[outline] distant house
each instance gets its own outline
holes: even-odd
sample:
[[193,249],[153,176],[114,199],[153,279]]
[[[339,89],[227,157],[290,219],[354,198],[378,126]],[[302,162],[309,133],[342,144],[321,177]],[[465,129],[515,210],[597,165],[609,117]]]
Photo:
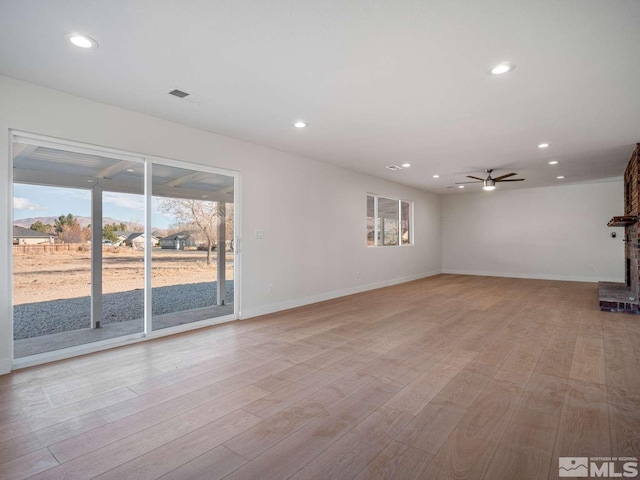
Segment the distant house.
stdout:
[[168,249],[183,250],[189,247],[195,247],[196,243],[195,238],[187,231],[183,231],[160,239],[160,245],[162,249]]
[[[135,232],[129,235],[124,241],[124,245],[129,246],[136,250],[144,250],[145,246],[145,233]],[[151,245],[155,247],[159,244],[159,239],[152,235],[151,238]]]
[[24,245],[47,244],[53,244],[55,241],[55,235],[35,231],[27,228],[13,225],[13,245]]
[[117,246],[118,246],[124,243],[128,237],[137,232],[125,231],[113,231],[114,234],[117,238],[117,240],[112,243]]

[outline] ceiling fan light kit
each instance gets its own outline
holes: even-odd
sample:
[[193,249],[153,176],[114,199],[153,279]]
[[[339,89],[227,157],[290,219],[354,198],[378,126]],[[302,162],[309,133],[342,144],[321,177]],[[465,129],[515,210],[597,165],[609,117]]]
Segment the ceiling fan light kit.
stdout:
[[524,179],[514,179],[508,178],[517,175],[517,173],[510,173],[502,175],[498,177],[493,178],[491,175],[494,169],[487,169],[484,171],[488,174],[486,178],[482,178],[474,176],[468,176],[466,177],[475,180],[471,182],[458,182],[457,185],[467,184],[474,183],[483,183],[483,190],[487,191],[491,191],[495,190],[497,182],[517,182],[526,180]]
[[496,186],[495,185],[495,180],[490,178],[489,178],[482,183],[484,183],[483,188],[486,191],[491,191],[495,190]]

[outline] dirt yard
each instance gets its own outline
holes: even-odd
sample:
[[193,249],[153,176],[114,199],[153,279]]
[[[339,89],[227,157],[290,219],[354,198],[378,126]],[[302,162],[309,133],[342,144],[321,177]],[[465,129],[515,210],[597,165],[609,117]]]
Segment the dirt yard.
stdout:
[[[75,298],[90,295],[91,277],[90,252],[70,251],[72,252],[57,252],[14,254],[14,301],[15,305],[68,298]],[[166,286],[215,281],[217,277],[216,260],[216,252],[211,253],[211,265],[206,266],[206,251],[181,251],[154,249],[152,255],[153,274],[152,281],[153,287]],[[103,253],[103,293],[114,293],[142,289],[144,285],[144,252],[122,247],[120,248],[104,248]],[[226,252],[226,280],[233,280],[233,252]]]

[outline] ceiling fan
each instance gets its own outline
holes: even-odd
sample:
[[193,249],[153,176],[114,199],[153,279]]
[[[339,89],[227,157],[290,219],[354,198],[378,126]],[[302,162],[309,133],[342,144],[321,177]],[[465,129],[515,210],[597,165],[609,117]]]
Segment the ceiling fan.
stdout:
[[489,191],[494,190],[497,182],[517,182],[526,180],[524,179],[507,179],[510,177],[517,175],[517,173],[510,173],[493,178],[491,175],[494,169],[486,169],[485,171],[488,175],[486,179],[484,179],[474,176],[468,176],[466,177],[476,180],[472,182],[459,182],[455,185],[460,185],[474,183],[483,183],[483,189]]

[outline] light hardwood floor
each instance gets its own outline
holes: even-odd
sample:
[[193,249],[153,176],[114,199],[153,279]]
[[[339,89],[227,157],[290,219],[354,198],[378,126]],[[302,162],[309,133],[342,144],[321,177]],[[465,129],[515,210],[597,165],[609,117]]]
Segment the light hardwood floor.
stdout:
[[640,316],[599,312],[596,284],[446,275],[439,276],[266,316],[15,372],[0,378],[0,479],[243,479],[537,479],[558,478],[558,456],[637,456],[640,452]]

